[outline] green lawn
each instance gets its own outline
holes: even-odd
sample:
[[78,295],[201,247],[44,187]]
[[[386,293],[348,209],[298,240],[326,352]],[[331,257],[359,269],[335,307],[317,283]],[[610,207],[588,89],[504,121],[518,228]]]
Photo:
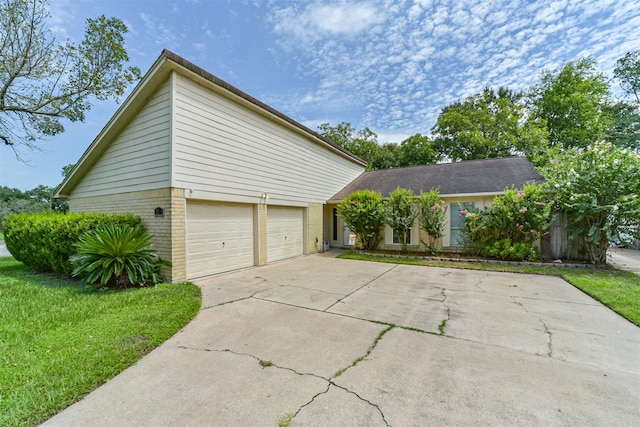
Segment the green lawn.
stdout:
[[200,289],[191,283],[158,285],[154,287],[121,291],[99,291],[82,288],[77,282],[63,280],[51,275],[34,274],[10,257],[0,258],[0,394],[0,426],[28,426],[38,424],[79,399],[138,360],[186,325],[197,313],[200,307]]
[[407,258],[395,258],[380,256],[362,255],[351,251],[338,256],[341,258],[391,263],[453,268],[510,272],[550,275],[561,277],[565,280],[602,303],[640,327],[640,276],[632,273],[610,268],[562,268],[550,266],[535,266],[483,263],[471,263],[447,261],[436,261]]

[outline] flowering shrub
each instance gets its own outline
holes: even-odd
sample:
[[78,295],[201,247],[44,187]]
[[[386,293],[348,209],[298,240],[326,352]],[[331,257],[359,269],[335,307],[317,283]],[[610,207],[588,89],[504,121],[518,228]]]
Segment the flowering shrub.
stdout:
[[418,215],[418,210],[415,198],[411,189],[398,188],[390,193],[388,201],[386,205],[385,214],[385,222],[397,233],[402,237],[402,252],[407,253],[407,246],[408,234]]
[[550,222],[551,214],[550,210],[551,206],[546,200],[547,196],[544,192],[544,187],[528,184],[521,191],[514,188],[506,189],[504,194],[495,197],[493,206],[482,211],[477,210],[471,212],[461,211],[460,214],[466,216],[464,233],[465,243],[468,250],[476,254],[508,260],[534,260],[539,258],[539,251],[535,245],[537,241],[548,229]]
[[360,190],[352,193],[343,199],[338,206],[338,213],[343,218],[345,223],[356,235],[363,249],[368,250],[372,250],[377,247],[381,239],[381,231],[385,221],[385,211],[381,193],[368,190]]
[[558,207],[567,213],[573,238],[584,239],[591,262],[598,264],[606,262],[606,251],[610,240],[622,240],[624,236],[640,238],[640,153],[615,146],[609,143],[598,143],[582,149],[574,148],[556,153],[543,172],[552,190]]
[[427,192],[421,192],[418,202],[419,208],[419,218],[421,229],[427,233],[428,237],[428,241],[423,243],[432,254],[436,254],[436,245],[437,239],[441,237],[444,233],[444,227],[446,219],[446,213],[447,209],[444,201],[440,199],[440,194],[438,189]]

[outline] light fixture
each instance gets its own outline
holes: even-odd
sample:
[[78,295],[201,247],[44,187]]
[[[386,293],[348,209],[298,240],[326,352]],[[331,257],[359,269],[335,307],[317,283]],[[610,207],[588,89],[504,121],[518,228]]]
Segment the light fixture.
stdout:
[[164,212],[163,208],[159,207],[157,207],[154,209],[154,213],[155,217],[164,217]]
[[269,197],[267,192],[263,192],[261,195],[261,198],[267,200]]

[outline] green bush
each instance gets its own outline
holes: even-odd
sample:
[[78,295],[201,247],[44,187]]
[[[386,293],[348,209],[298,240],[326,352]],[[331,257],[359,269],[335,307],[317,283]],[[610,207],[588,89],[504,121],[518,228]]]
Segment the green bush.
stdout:
[[551,216],[550,204],[547,200],[549,196],[541,185],[528,184],[521,191],[514,188],[506,189],[504,194],[495,197],[493,207],[463,213],[466,217],[463,235],[467,250],[473,254],[505,260],[525,260],[534,261],[539,259],[540,254],[537,246],[539,238],[547,232],[549,227]]
[[6,247],[16,259],[32,269],[43,272],[54,272],[67,276],[71,275],[73,268],[69,258],[77,252],[74,246],[85,232],[112,224],[128,224],[134,226],[141,223],[141,219],[131,214],[121,215],[94,213],[58,213],[45,212],[41,213],[32,213],[14,214],[7,216],[3,224]]
[[378,192],[367,190],[361,190],[350,194],[342,200],[338,207],[338,212],[343,218],[348,227],[356,234],[363,249],[368,250],[376,249],[381,239],[381,232],[385,222],[385,210],[382,195]]
[[80,276],[85,284],[93,285],[99,283],[110,287],[123,288],[134,286],[156,285],[164,280],[159,271],[161,265],[171,266],[168,262],[159,260],[155,250],[150,249],[152,236],[140,225],[135,226],[125,225],[111,225],[87,232],[80,237],[80,242],[76,244],[77,254],[73,255],[70,259],[74,267],[73,276]]

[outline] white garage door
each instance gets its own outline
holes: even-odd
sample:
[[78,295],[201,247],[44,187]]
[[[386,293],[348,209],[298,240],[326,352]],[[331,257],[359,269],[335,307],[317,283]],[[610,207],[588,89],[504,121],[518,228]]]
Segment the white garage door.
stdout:
[[188,202],[186,208],[186,241],[187,275],[188,279],[196,278],[241,268],[254,266],[254,258],[253,205],[215,204],[200,202]]
[[303,208],[280,207],[268,206],[267,211],[267,262],[271,262],[284,259],[289,258],[303,254]]

